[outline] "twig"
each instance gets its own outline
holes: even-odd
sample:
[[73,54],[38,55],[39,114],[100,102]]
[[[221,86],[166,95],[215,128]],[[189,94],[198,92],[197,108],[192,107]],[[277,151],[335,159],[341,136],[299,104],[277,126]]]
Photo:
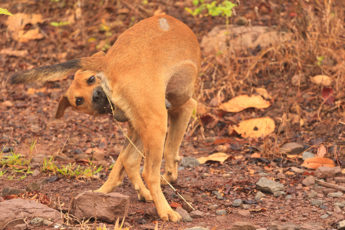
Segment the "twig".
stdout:
[[317,184],[318,184],[325,187],[330,188],[331,188],[345,192],[345,186],[341,186],[339,185],[326,182],[320,180],[316,180]]

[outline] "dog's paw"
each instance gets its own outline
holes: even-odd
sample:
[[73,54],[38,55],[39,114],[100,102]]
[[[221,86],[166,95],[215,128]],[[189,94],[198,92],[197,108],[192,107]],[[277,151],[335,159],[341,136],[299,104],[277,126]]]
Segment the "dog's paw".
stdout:
[[148,202],[152,202],[153,200],[151,195],[149,191],[149,190],[146,189],[146,191],[137,191],[138,196],[138,200]]
[[165,221],[178,222],[183,218],[181,216],[178,212],[174,211],[170,208],[171,209],[166,210],[166,212],[165,212],[161,214],[160,213],[160,218]]
[[161,180],[161,184],[164,185],[168,184],[168,182],[172,184],[175,184],[177,180],[177,173],[175,174],[168,172],[164,174],[162,179]]

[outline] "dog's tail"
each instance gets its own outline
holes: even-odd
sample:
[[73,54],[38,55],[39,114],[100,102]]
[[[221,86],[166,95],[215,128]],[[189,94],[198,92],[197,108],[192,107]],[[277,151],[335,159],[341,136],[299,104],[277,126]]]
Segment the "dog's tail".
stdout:
[[60,80],[65,78],[79,69],[85,69],[100,72],[104,63],[103,57],[94,57],[90,56],[92,57],[87,57],[79,59],[76,59],[54,65],[44,66],[25,71],[16,73],[11,76],[9,80],[11,84],[15,84],[33,82],[40,82],[53,81]]

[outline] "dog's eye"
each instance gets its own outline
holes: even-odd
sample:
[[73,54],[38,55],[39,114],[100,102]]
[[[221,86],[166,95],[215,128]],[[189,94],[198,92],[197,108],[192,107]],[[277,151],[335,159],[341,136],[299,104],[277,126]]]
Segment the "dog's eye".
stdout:
[[83,104],[84,102],[84,98],[80,97],[77,97],[76,100],[76,105],[79,106]]
[[91,76],[87,79],[87,83],[90,85],[94,83],[95,81],[95,76],[93,75]]

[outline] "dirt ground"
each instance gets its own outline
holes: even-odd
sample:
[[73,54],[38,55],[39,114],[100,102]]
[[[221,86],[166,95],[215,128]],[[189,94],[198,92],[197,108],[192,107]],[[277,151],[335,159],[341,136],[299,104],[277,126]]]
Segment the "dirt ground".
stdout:
[[[210,162],[193,167],[181,166],[176,188],[195,208],[204,214],[200,217],[194,217],[191,222],[167,223],[160,221],[152,203],[138,202],[135,191],[127,179],[116,191],[130,196],[131,203],[125,225],[131,229],[154,229],[156,222],[160,229],[185,229],[189,227],[202,226],[211,229],[229,229],[235,221],[244,221],[266,229],[274,223],[284,224],[293,223],[299,226],[308,223],[321,229],[333,229],[339,221],[344,220],[345,208],[334,210],[334,204],[343,201],[345,196],[330,198],[321,186],[304,186],[301,181],[310,175],[314,175],[314,170],[302,168],[302,150],[297,154],[283,154],[279,149],[284,143],[293,142],[302,144],[304,150],[316,154],[321,144],[326,147],[326,156],[343,169],[345,164],[344,143],[344,87],[345,75],[344,2],[335,0],[329,5],[324,2],[267,0],[263,1],[249,0],[239,2],[234,16],[230,18],[230,24],[260,25],[290,32],[294,35],[289,42],[264,49],[240,50],[230,54],[202,54],[202,68],[196,91],[196,98],[203,107],[189,126],[180,151],[181,156],[196,158],[218,152],[223,152],[231,155],[224,163]],[[68,110],[62,119],[54,119],[58,101],[72,80],[69,76],[66,80],[38,85],[10,85],[7,81],[13,72],[91,55],[101,49],[106,50],[126,28],[143,19],[161,11],[181,20],[191,27],[200,41],[214,27],[225,23],[224,17],[192,16],[183,8],[193,6],[191,1],[118,1],[109,0],[69,1],[65,0],[51,1],[18,0],[14,1],[1,1],[0,7],[8,9],[12,13],[38,14],[42,17],[37,25],[32,23],[25,25],[25,31],[38,28],[42,37],[27,42],[15,40],[6,23],[8,16],[0,15],[0,138],[1,156],[7,155],[10,150],[32,160],[31,169],[35,175],[15,172],[7,165],[0,165],[0,170],[6,173],[0,177],[0,188],[10,187],[24,189],[36,182],[51,178],[50,182],[43,184],[38,191],[19,195],[28,199],[36,199],[50,207],[66,212],[71,198],[84,191],[97,189],[105,180],[125,141],[122,131],[126,129],[126,124],[115,123],[109,116],[93,117]],[[266,110],[249,109],[240,113],[228,113],[219,109],[220,104],[237,95],[253,93],[258,87],[265,88],[270,93],[272,106]],[[244,119],[265,116],[272,117],[276,124],[275,132],[263,138],[245,138],[233,131],[232,126]],[[42,158],[53,156],[57,165],[75,164],[83,166],[91,164],[104,167],[93,179],[76,178],[42,170]],[[255,199],[258,189],[255,184],[263,175],[284,184],[286,194],[281,196],[266,195],[262,200]],[[167,186],[163,186],[163,190],[168,201],[175,206],[181,206],[190,213],[191,209]],[[326,87],[310,83],[309,77],[321,74],[331,76],[334,81]],[[84,224],[69,221],[68,227],[97,228],[101,223],[97,221]],[[315,190],[324,204],[321,208],[313,205],[308,194]],[[53,26],[50,22],[61,22],[70,21],[66,26]],[[233,201],[240,198],[244,203],[239,207],[234,207]],[[303,170],[303,172],[294,172],[293,167]],[[14,197],[1,197],[0,202]],[[259,157],[253,158],[252,153],[259,153]],[[225,209],[225,214],[218,213]]]

